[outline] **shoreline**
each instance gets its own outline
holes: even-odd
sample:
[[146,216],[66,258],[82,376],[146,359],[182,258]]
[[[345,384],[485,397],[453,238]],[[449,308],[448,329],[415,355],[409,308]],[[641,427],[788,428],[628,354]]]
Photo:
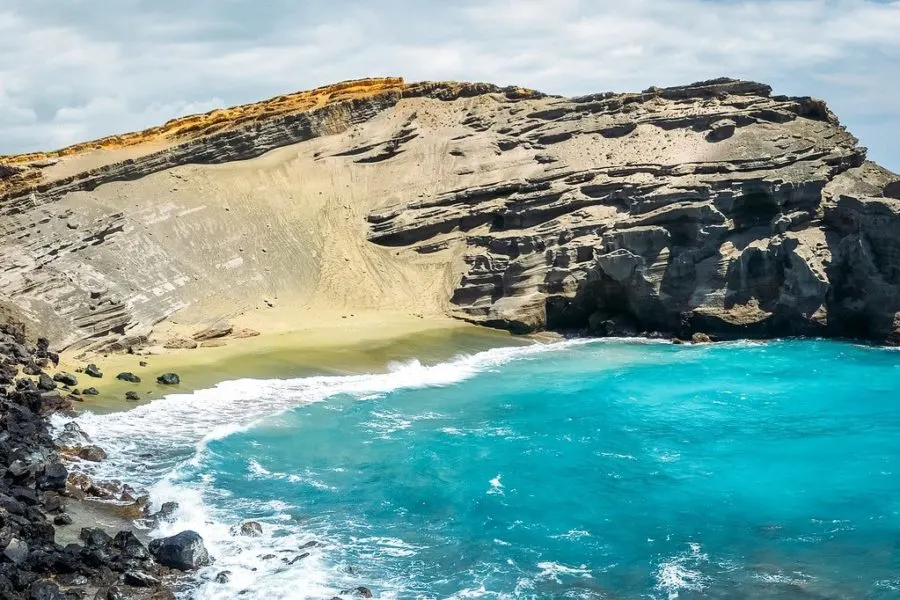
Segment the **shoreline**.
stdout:
[[[386,320],[368,327],[361,336],[357,327],[334,328],[326,324],[318,328],[257,336],[229,341],[227,345],[137,354],[113,354],[80,359],[64,354],[56,371],[75,372],[80,386],[93,385],[106,391],[95,397],[85,397],[73,407],[78,413],[91,412],[98,414],[126,411],[170,394],[185,394],[230,380],[246,378],[288,378],[318,375],[338,375],[386,372],[392,363],[416,360],[426,364],[438,363],[463,354],[471,354],[493,348],[527,346],[543,340],[552,342],[553,336],[513,336],[507,332],[490,329],[451,319]],[[127,489],[138,499],[134,502],[87,493],[79,498],[70,498],[68,504],[71,523],[67,528],[57,528],[58,544],[78,543],[81,527],[102,530],[113,536],[119,531],[128,531],[144,544],[150,543],[154,515],[149,513],[147,489],[131,490],[129,486],[88,476],[94,490],[111,484],[120,490]],[[180,385],[166,386],[155,383],[156,371],[175,371],[183,376]],[[174,575],[162,583],[168,591],[174,591],[191,578],[191,572]],[[135,384],[117,380],[114,375],[120,370],[133,372],[141,377],[141,384]],[[87,475],[91,470],[89,461],[80,466],[78,460],[67,463],[75,477]],[[103,377],[94,379],[77,366],[94,362],[103,372]],[[145,390],[138,402],[124,400],[124,391]],[[77,425],[77,415],[72,422]]]
[[[319,325],[286,331],[263,332],[252,337],[218,339],[207,345],[191,349],[168,349],[161,346],[150,346],[135,353],[85,354],[63,352],[58,370],[76,374],[79,390],[94,386],[100,393],[95,396],[81,395],[76,410],[103,413],[126,410],[174,393],[187,393],[212,387],[221,382],[246,378],[261,379],[281,379],[320,375],[340,375],[384,372],[393,364],[416,360],[429,364],[495,347],[527,345],[553,336],[515,336],[505,331],[482,327],[447,317],[426,318],[388,313],[363,315],[348,321],[327,319]],[[181,381],[176,385],[163,385],[156,382],[156,377],[167,372],[177,373]],[[124,371],[140,377],[140,384],[118,380],[116,376]],[[104,375],[99,378],[91,377],[82,371],[90,364],[95,364]],[[140,400],[125,400],[126,392],[135,392]]]
[[[96,461],[106,456],[75,423],[58,429],[50,421],[55,414],[75,418],[72,395],[66,391],[66,381],[44,371],[56,366],[58,357],[44,337],[31,347],[20,331],[0,326],[0,420],[3,434],[0,443],[0,494],[3,534],[0,538],[0,579],[6,599],[33,598],[60,600],[71,597],[105,599],[128,597],[137,600],[171,600],[179,575],[194,566],[178,563],[159,549],[171,540],[148,543],[136,536],[137,525],[126,512],[117,520],[92,512],[99,499],[115,500],[142,510],[146,502],[132,496],[128,486],[112,482],[97,482],[77,469],[78,459]],[[144,509],[141,516],[152,517]]]
[[[527,346],[537,343],[559,341],[563,338],[552,334],[537,336],[512,336],[507,333],[449,320],[445,321],[423,321],[420,326],[396,327],[396,323],[382,323],[382,327],[372,329],[367,336],[348,345],[344,337],[356,334],[349,330],[339,335],[325,325],[313,333],[309,330],[259,336],[231,342],[227,345],[167,352],[160,354],[131,354],[111,355],[93,359],[106,371],[101,379],[91,379],[83,373],[78,373],[79,383],[106,381],[121,389],[134,389],[134,384],[115,380],[114,367],[147,361],[146,372],[152,372],[156,366],[173,367],[188,376],[180,386],[163,386],[152,383],[162,393],[147,395],[145,403],[169,394],[186,394],[196,389],[209,388],[219,382],[247,377],[286,378],[314,375],[335,375],[385,372],[391,362],[416,359],[425,364],[437,363],[462,354],[470,354],[491,348]],[[71,520],[67,528],[57,528],[57,544],[79,543],[81,527],[101,529],[112,535],[120,531],[128,531],[144,544],[149,544],[153,516],[145,508],[146,502],[121,502],[122,498],[108,498],[87,493],[81,497],[69,497],[67,513]],[[138,405],[111,393],[73,406],[80,412],[108,413],[127,410]],[[190,574],[169,572],[167,578],[159,578],[166,590],[176,590]],[[71,476],[85,473],[76,462],[68,462]],[[146,493],[145,489],[133,490],[116,482],[115,486],[121,491],[128,489],[135,496]],[[113,482],[97,479],[91,483],[100,489]],[[59,371],[67,369],[73,363],[61,362]],[[681,343],[670,339],[655,339],[660,343]]]

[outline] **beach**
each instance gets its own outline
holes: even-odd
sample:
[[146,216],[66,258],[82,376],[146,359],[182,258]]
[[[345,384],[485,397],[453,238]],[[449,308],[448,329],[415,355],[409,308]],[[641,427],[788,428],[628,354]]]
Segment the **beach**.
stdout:
[[[223,381],[247,378],[272,379],[329,374],[354,374],[383,372],[395,364],[415,360],[427,364],[449,359],[457,355],[478,352],[494,347],[532,343],[534,338],[513,336],[507,332],[480,327],[446,317],[422,317],[400,313],[360,312],[344,318],[321,314],[308,325],[295,330],[273,329],[252,337],[218,340],[216,344],[190,349],[168,349],[154,345],[138,354],[119,353],[103,355],[62,353],[59,370],[77,374],[80,391],[92,385],[100,392],[97,396],[82,396],[83,401],[75,406],[80,411],[103,412],[122,410],[174,393],[186,393],[211,387]],[[156,382],[157,375],[171,372],[178,373],[180,381],[179,385],[163,385]],[[95,363],[103,374],[103,378],[94,378],[76,370]],[[116,374],[130,372],[142,379],[139,384],[116,379]],[[125,401],[125,394],[130,391],[137,392],[140,401]]]

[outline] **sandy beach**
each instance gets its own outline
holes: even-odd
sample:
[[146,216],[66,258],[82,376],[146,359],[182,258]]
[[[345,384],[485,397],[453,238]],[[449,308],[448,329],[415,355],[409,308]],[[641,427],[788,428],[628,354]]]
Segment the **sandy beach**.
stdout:
[[[188,393],[194,390],[208,388],[222,381],[246,378],[284,378],[323,374],[339,374],[383,372],[393,363],[416,359],[427,364],[449,359],[457,355],[481,351],[492,347],[533,343],[531,338],[513,336],[505,332],[475,326],[452,318],[432,317],[425,318],[401,313],[368,312],[344,318],[321,315],[317,322],[293,331],[265,331],[254,337],[217,340],[217,344],[193,349],[170,349],[151,347],[140,354],[80,355],[76,353],[63,353],[59,369],[77,374],[80,390],[93,386],[101,393],[96,396],[85,396],[76,408],[96,412],[124,410],[172,393]],[[176,372],[182,381],[177,385],[160,385],[155,378],[165,372]],[[103,378],[94,378],[77,371],[90,363],[96,364],[103,373]],[[116,374],[129,371],[142,379],[136,384],[116,379]],[[137,392],[141,399],[137,401],[125,401],[127,391]]]

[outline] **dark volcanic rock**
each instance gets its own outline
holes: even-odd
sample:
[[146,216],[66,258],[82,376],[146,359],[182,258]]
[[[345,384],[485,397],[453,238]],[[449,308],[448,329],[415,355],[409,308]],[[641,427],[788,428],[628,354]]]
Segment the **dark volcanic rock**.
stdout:
[[176,385],[180,383],[180,377],[175,373],[166,373],[157,377],[157,383],[165,385]]
[[91,363],[85,367],[84,373],[89,376],[96,378],[102,378],[103,374],[97,366],[96,364]]
[[43,473],[37,480],[37,487],[44,490],[64,490],[66,486],[68,471],[62,463],[58,462],[54,462],[45,467]]
[[84,389],[82,393],[83,395],[87,395],[91,396],[100,394],[96,387],[89,387],[85,389]]
[[209,564],[210,559],[201,536],[193,531],[184,531],[171,537],[153,540],[150,544],[149,549],[154,558],[161,564],[171,568],[183,570],[192,570]]
[[129,401],[139,401],[140,397],[138,393],[134,391],[129,391],[125,393],[125,399]]
[[112,542],[113,538],[103,530],[98,528],[83,528],[80,533],[80,539],[85,542],[86,546],[94,548],[105,548]]
[[123,580],[126,585],[137,587],[153,587],[160,584],[160,580],[142,571],[126,571],[123,576]]
[[54,381],[70,386],[74,386],[78,384],[76,377],[68,373],[64,372],[59,372],[53,375],[53,379]]
[[122,531],[117,533],[113,540],[113,546],[121,550],[123,556],[140,560],[144,560],[150,557],[150,553],[147,549],[133,533],[128,531]]
[[253,521],[248,521],[243,523],[242,523],[238,529],[239,535],[255,537],[256,536],[262,535],[262,527],[260,523]]
[[92,462],[101,462],[107,458],[106,452],[98,446],[94,445],[89,445],[78,448],[77,455],[84,460]]
[[37,386],[39,390],[46,391],[51,391],[56,389],[57,385],[55,381],[49,376],[45,373],[41,372],[38,381]]
[[24,366],[22,370],[23,374],[28,375],[36,376],[42,373],[40,366],[36,362],[30,361]]
[[17,565],[24,563],[28,559],[29,553],[29,548],[28,543],[13,537],[8,543],[3,552],[3,557],[10,562]]
[[61,593],[58,584],[48,581],[38,581],[31,585],[29,589],[27,599],[30,600],[66,600],[66,596]]
[[116,379],[132,383],[140,383],[141,381],[140,377],[130,372],[122,372],[117,375]]

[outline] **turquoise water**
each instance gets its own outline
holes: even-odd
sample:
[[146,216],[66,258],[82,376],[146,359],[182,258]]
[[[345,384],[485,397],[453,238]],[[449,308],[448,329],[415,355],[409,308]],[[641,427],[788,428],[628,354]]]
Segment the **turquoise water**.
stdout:
[[[386,375],[230,383],[189,396],[174,396],[123,415],[82,418],[83,426],[113,452],[105,473],[152,487],[156,501],[174,498],[182,503],[179,520],[158,533],[194,526],[209,542],[219,562],[199,575],[200,587],[185,591],[185,597],[328,598],[346,588],[365,585],[381,598],[565,598],[668,599],[672,598],[885,599],[900,597],[900,352],[837,343],[787,342],[702,346],[609,342],[492,351],[439,366],[405,365]],[[251,517],[264,523],[262,538],[233,536],[229,527]],[[228,585],[208,580],[224,568],[233,573]],[[299,547],[312,540],[320,544],[292,564]]]

